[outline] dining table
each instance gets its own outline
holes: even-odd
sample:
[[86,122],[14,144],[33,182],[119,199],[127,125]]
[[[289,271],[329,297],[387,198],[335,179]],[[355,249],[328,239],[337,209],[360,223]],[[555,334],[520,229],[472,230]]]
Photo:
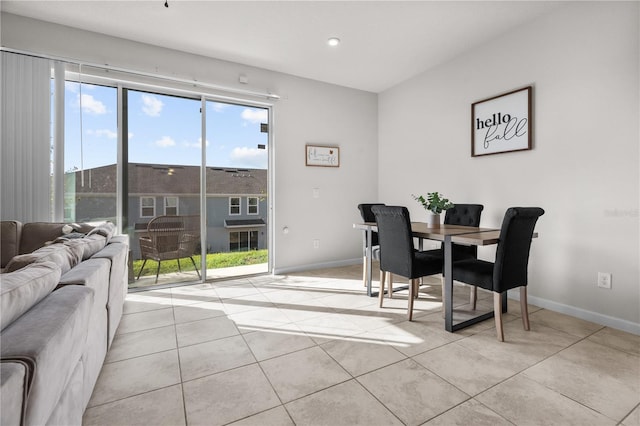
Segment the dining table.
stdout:
[[[445,315],[445,329],[450,333],[493,317],[493,310],[454,323],[453,311],[452,244],[457,244],[481,246],[485,246],[499,243],[500,229],[457,225],[443,224],[431,226],[424,222],[411,222],[412,235],[418,239],[419,250],[423,250],[423,243],[425,239],[443,242],[444,258],[443,272],[445,281],[443,300]],[[377,231],[377,224],[373,222],[353,223],[353,228],[361,230],[363,235],[363,249],[365,253],[365,265],[367,276],[366,284],[368,297],[379,294],[372,291],[372,252],[373,248],[371,244],[372,238],[372,233]],[[502,312],[507,312],[507,297],[502,297]],[[537,232],[532,236],[537,238]]]

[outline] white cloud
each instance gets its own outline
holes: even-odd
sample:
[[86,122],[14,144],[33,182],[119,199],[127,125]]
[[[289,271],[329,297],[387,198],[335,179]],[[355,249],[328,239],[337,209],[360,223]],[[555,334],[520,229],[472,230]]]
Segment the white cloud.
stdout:
[[129,140],[133,138],[134,136],[135,135],[131,132],[128,133],[128,138]]
[[[76,94],[80,92],[80,84],[79,82],[71,81],[65,81],[65,90]],[[82,83],[82,90],[95,90],[96,86],[92,84],[84,83]]]
[[255,148],[241,147],[237,147],[233,149],[230,155],[231,160],[240,166],[248,167],[265,168],[267,167],[267,161],[268,157],[266,148],[265,150]]
[[154,146],[155,145],[159,147],[166,147],[175,146],[176,144],[175,140],[168,136],[165,136],[160,139],[154,142]]
[[85,112],[98,115],[105,114],[107,111],[106,107],[101,101],[97,100],[91,95],[86,94],[82,94],[80,99],[82,108]]
[[65,81],[65,90],[74,93],[78,93],[79,89],[79,84],[76,82],[69,81]]
[[[191,143],[189,142],[185,142],[185,146],[193,148],[201,148],[202,146],[202,138],[198,138],[198,141],[196,142]],[[210,144],[208,140],[207,139],[206,143],[207,148]]]
[[212,104],[213,110],[216,112],[220,112],[224,111],[228,106],[229,108],[229,104],[215,102],[213,103]]
[[266,123],[268,119],[268,110],[264,109],[255,109],[245,108],[241,114],[242,119],[252,123]]
[[142,94],[143,107],[142,108],[143,112],[149,116],[159,116],[163,106],[164,105],[162,101],[156,97],[148,94]]
[[90,135],[95,135],[101,137],[106,137],[110,139],[116,139],[117,137],[117,132],[107,129],[100,129],[96,130],[89,130],[86,132]]

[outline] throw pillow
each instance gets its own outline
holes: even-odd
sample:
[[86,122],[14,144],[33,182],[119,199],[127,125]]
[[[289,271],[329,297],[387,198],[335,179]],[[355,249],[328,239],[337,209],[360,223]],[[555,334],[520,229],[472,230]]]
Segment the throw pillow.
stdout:
[[101,235],[95,234],[93,235],[89,235],[81,240],[84,244],[83,260],[86,260],[105,247],[106,243],[106,237]]
[[61,276],[60,268],[54,263],[50,262],[38,262],[30,265],[16,272],[8,273],[3,274],[0,287],[0,329],[3,329],[47,296],[56,286]]
[[104,236],[106,239],[106,244],[111,239],[115,232],[115,225],[111,222],[105,222],[95,227],[95,228],[86,235],[89,236],[96,234]]
[[78,246],[71,247],[63,244],[52,244],[40,248],[32,253],[16,256],[11,260],[5,269],[5,272],[13,272],[23,268],[33,263],[49,261],[58,265],[63,275],[78,264],[82,258],[84,250],[84,245],[82,248]]

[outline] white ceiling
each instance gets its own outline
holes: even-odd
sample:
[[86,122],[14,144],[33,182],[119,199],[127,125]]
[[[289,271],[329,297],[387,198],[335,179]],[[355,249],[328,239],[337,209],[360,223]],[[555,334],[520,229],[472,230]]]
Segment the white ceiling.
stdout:
[[[147,43],[378,93],[481,44],[558,7],[561,3],[553,1],[252,1],[212,1],[168,0],[169,8],[164,8],[164,0],[144,1],[129,0],[121,1],[95,0],[73,1],[12,1],[2,0],[0,4],[1,11]],[[337,48],[330,48],[325,41],[334,35],[343,41]]]

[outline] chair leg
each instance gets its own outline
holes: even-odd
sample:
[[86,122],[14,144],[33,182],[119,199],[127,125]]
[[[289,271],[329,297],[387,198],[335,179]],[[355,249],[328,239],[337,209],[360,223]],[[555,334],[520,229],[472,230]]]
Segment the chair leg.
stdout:
[[193,257],[190,256],[190,258],[192,262],[197,273],[199,279],[201,279],[201,276],[198,270],[196,263],[193,258]]
[[363,258],[363,286],[366,287],[367,285],[367,258],[365,255]]
[[470,303],[472,307],[472,310],[476,310],[477,298],[477,287],[475,286],[470,286]]
[[528,313],[527,290],[527,286],[521,286],[520,289],[520,300],[521,312],[524,330],[529,331],[530,329],[529,318]]
[[385,276],[386,272],[382,270],[380,270],[380,275],[379,296],[379,307],[382,308],[383,306],[384,295],[385,281]]
[[393,275],[391,272],[387,272],[388,285],[389,289],[388,292],[388,296],[390,299],[393,298]]
[[417,301],[419,294],[419,290],[420,286],[422,283],[422,278],[420,278],[415,280],[414,295],[414,299],[416,299]]
[[504,341],[504,337],[502,317],[502,293],[494,292],[494,313],[495,323],[497,335],[498,340],[502,342]]
[[159,273],[161,263],[162,262],[158,261],[157,271],[156,274],[156,278],[155,283],[157,284]]
[[147,259],[144,259],[143,263],[140,270],[139,271],[137,278],[137,280],[139,280],[142,272],[144,269],[145,264],[146,266]]
[[442,309],[442,318],[445,318],[445,279],[444,275],[442,275],[441,280],[441,289]]
[[412,321],[413,308],[414,302],[414,291],[416,284],[415,285],[416,280],[412,279],[410,282],[409,288],[408,307],[408,321]]

